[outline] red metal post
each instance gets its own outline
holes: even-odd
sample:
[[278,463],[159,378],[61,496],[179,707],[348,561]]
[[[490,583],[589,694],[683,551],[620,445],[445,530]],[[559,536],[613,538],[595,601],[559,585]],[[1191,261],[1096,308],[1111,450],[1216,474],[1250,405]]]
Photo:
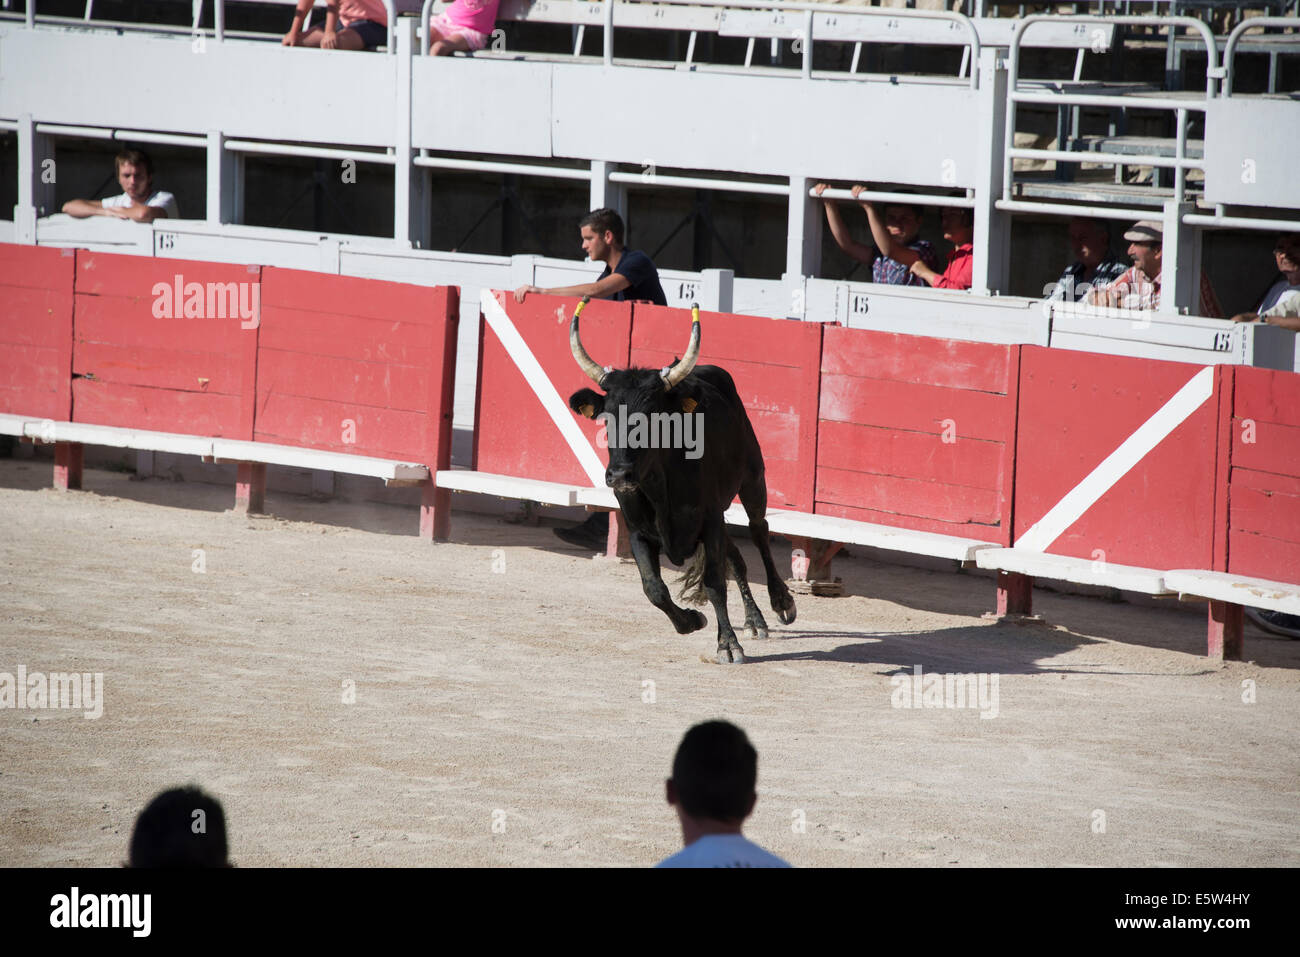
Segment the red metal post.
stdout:
[[261,513],[265,512],[266,465],[262,463],[239,462],[237,468],[236,494],[234,511],[246,513]]
[[83,470],[83,446],[79,443],[55,442],[54,487],[61,490],[78,490],[82,488]]
[[1032,615],[1032,596],[1033,578],[1022,574],[999,571],[997,579],[997,615],[1000,617],[1008,615]]
[[1242,660],[1244,648],[1243,633],[1243,606],[1236,604],[1211,600],[1209,604],[1208,619],[1208,644],[1207,655],[1212,658],[1223,660]]

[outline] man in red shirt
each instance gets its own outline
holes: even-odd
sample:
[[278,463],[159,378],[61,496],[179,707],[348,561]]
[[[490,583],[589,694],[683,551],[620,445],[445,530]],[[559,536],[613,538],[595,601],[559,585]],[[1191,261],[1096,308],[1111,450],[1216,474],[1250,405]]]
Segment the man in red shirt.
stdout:
[[974,215],[972,210],[958,207],[946,207],[940,212],[944,238],[955,246],[949,256],[947,267],[942,274],[936,272],[919,259],[911,265],[910,270],[934,288],[968,290],[972,284],[973,260],[973,227]]
[[[1161,301],[1161,290],[1163,223],[1155,220],[1136,222],[1123,236],[1130,242],[1128,253],[1134,265],[1109,285],[1094,288],[1083,301],[1088,305],[1141,310],[1159,310]],[[1207,276],[1202,271],[1197,315],[1212,318],[1223,318],[1223,312]]]

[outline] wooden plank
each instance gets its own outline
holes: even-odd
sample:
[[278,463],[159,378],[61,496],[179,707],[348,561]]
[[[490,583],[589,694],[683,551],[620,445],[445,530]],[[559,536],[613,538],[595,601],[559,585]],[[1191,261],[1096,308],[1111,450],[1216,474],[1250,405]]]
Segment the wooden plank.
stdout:
[[311,356],[264,347],[260,350],[258,371],[259,395],[276,393],[376,408],[423,412],[428,399],[428,371],[424,368],[389,362],[369,362],[325,356]]
[[[76,259],[75,292],[82,295],[117,297],[137,302],[145,308],[147,314],[152,311],[156,285],[162,283],[171,287],[173,300],[176,277],[181,276],[183,293],[185,283],[239,283],[256,282],[258,267],[85,251],[79,250]],[[177,314],[184,315],[178,307]]]
[[1266,422],[1294,426],[1300,425],[1300,376],[1292,372],[1244,367],[1240,367],[1234,380],[1234,414],[1238,420],[1252,419],[1258,422]]
[[1232,462],[1234,467],[1289,476],[1300,475],[1300,426],[1281,425],[1274,422],[1240,417],[1234,417]]
[[[423,414],[408,411],[366,407],[317,399],[309,399],[259,390],[258,407],[254,433],[254,440],[288,445],[398,460],[419,461],[424,454]],[[355,438],[353,442],[345,442],[344,438]]]
[[[701,310],[701,363],[720,365],[729,370],[739,385],[742,375],[731,370],[733,366],[757,366],[759,371],[770,366],[800,370],[808,351],[816,351],[821,328],[814,324],[793,323],[788,320],[736,315]],[[631,352],[634,363],[643,362],[647,367],[658,368],[686,350],[691,330],[690,310],[642,304],[636,304],[631,339]],[[648,361],[637,357],[648,354]]]
[[315,449],[271,443],[221,439],[211,439],[211,455],[216,462],[253,462],[376,477],[395,483],[419,482],[430,478],[431,472],[427,465],[368,456],[328,452]]
[[1285,541],[1258,533],[1235,530],[1229,530],[1228,572],[1233,574],[1262,577],[1271,580],[1289,577],[1300,578],[1300,543]]
[[1007,397],[1010,417],[1010,426],[1007,439],[1003,444],[1003,457],[1001,465],[1001,482],[998,492],[1001,505],[1000,520],[1001,544],[1010,545],[1013,541],[1015,498],[1016,467],[1019,438],[1019,409],[1021,385],[1022,349],[1018,345],[1009,350],[1010,364],[1010,390]]
[[862,523],[895,527],[909,531],[925,532],[954,537],[983,540],[1002,544],[1000,531],[996,526],[965,522],[950,522],[927,517],[897,514],[889,511],[856,507],[818,501],[815,514],[843,518]]
[[76,343],[104,343],[122,347],[172,350],[178,353],[231,353],[237,349],[239,336],[248,331],[241,329],[238,318],[216,319],[182,319],[157,318],[153,315],[150,302],[114,296],[95,296],[77,295],[76,302]]
[[74,369],[78,375],[92,375],[96,380],[106,383],[121,383],[153,388],[238,396],[241,388],[241,368],[238,354],[210,352],[200,353],[182,353],[172,349],[159,347],[113,345],[97,343],[78,343],[74,352]]
[[427,396],[425,403],[425,460],[436,469],[449,469],[451,465],[452,428],[461,303],[459,287],[437,287],[434,291],[434,307],[442,314],[442,321],[433,327],[431,343],[433,351],[426,380]]
[[290,310],[308,313],[323,313],[425,326],[442,322],[443,317],[438,311],[431,288],[423,286],[267,266],[262,271],[262,303],[264,308]]
[[480,493],[550,504],[570,506],[575,504],[576,486],[491,473],[454,470],[439,470],[435,476],[435,483],[441,488]]
[[1012,350],[1017,347],[1000,344],[969,342],[831,326],[824,329],[825,341],[821,364],[822,373],[828,373],[981,392],[1007,394],[1012,384]]
[[1235,485],[1230,490],[1230,527],[1232,531],[1250,532],[1293,543],[1300,543],[1300,495],[1279,493]]
[[0,352],[0,389],[4,389],[17,396],[26,394],[39,395],[46,398],[57,394],[57,381],[62,369],[62,356],[57,348],[24,346],[5,346]]
[[867,476],[857,472],[819,467],[817,471],[818,504],[835,504],[889,512],[900,516],[933,519],[952,524],[973,524],[996,526],[1000,512],[997,494],[991,490],[890,476]]
[[39,422],[34,416],[0,412],[0,434],[22,437],[27,434],[27,427],[30,422],[39,426]]
[[34,346],[56,348],[61,346],[63,332],[61,318],[72,314],[72,297],[69,290],[43,289],[11,284],[7,275],[0,287],[0,345],[7,349],[11,346]]
[[767,518],[771,532],[788,536],[801,536],[849,544],[857,544],[967,562],[982,548],[992,547],[991,543],[973,539],[855,521],[831,515],[819,515],[770,509]]
[[1266,494],[1276,493],[1293,496],[1300,495],[1300,476],[1258,471],[1235,467],[1231,471],[1231,486],[1234,490],[1240,488],[1258,490]]
[[7,289],[54,290],[66,293],[71,293],[75,264],[75,250],[0,242],[0,283]]
[[[808,374],[807,370],[799,367],[705,356],[703,348],[699,364],[719,364],[732,376],[741,399],[751,417],[757,410],[798,415],[798,398],[804,390]],[[659,370],[680,356],[684,348],[672,353],[663,349],[632,349],[631,366]],[[779,354],[784,350],[776,349],[774,353]]]
[[996,490],[1002,488],[1003,443],[974,439],[960,439],[946,444],[939,435],[838,422],[823,422],[820,438],[819,466],[865,473],[869,475],[886,475]]
[[329,312],[317,313],[264,305],[261,324],[258,330],[261,347],[310,355],[357,359],[361,361],[390,362],[426,368],[431,360],[427,325],[390,319],[378,320]]
[[1212,553],[1211,566],[1214,570],[1227,571],[1228,533],[1230,521],[1230,499],[1229,492],[1231,475],[1232,413],[1235,391],[1235,370],[1231,367],[1220,367],[1216,372],[1217,401],[1214,470],[1214,517],[1212,527]]
[[1166,586],[1180,593],[1240,605],[1274,610],[1289,614],[1300,615],[1300,584],[1205,570],[1177,569],[1165,573]]
[[996,548],[980,551],[975,558],[977,567],[996,570],[1039,578],[1118,588],[1122,590],[1155,595],[1168,594],[1173,590],[1165,583],[1163,570],[1115,564],[1107,562],[1013,548]]
[[0,409],[59,420],[68,419],[71,409],[71,363],[73,304],[72,287],[75,270],[75,255],[73,251],[0,243],[0,382]]
[[1012,428],[1014,408],[1002,395],[936,386],[825,373],[822,377],[819,419],[902,430],[940,436],[945,430],[952,429],[958,437],[990,441],[1005,441]]
[[102,383],[86,379],[78,379],[73,382],[74,421],[143,430],[168,432],[181,422],[196,435],[239,436],[239,399],[233,396],[140,387],[118,383]]
[[163,432],[132,428],[69,422],[41,422],[28,420],[25,434],[30,438],[45,442],[54,441],[106,446],[116,448],[167,452],[210,457],[213,441],[210,437]]

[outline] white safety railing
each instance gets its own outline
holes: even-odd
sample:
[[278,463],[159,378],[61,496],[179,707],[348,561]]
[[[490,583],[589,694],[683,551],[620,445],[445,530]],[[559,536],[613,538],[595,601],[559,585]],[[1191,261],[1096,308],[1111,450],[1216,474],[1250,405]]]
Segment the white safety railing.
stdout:
[[[1258,17],[1245,20],[1234,28],[1229,35],[1223,53],[1224,80],[1221,94],[1226,97],[1232,96],[1233,74],[1232,68],[1237,46],[1246,32],[1251,29],[1272,27],[1300,29],[1300,18],[1292,17]],[[1295,37],[1300,46],[1300,34]]]
[[[1014,199],[1014,159],[1050,160],[1056,163],[1094,164],[1119,166],[1136,164],[1176,170],[1173,197],[1177,203],[1185,200],[1187,170],[1204,170],[1203,160],[1188,157],[1186,148],[1188,120],[1191,110],[1205,112],[1209,100],[1215,96],[1218,81],[1225,73],[1219,65],[1214,37],[1207,24],[1190,17],[1107,16],[1101,17],[1035,15],[1023,19],[1016,27],[1009,50],[1002,197],[996,204],[998,208],[1011,211],[1060,212],[1061,205]],[[1060,92],[1037,92],[1019,89],[1020,48],[1026,31],[1036,24],[1061,21],[1091,24],[1137,25],[1163,27],[1171,31],[1179,27],[1200,32],[1207,54],[1206,98],[1200,102],[1181,98],[1132,94],[1118,95]],[[1018,104],[1050,105],[1058,108],[1100,106],[1127,109],[1157,109],[1174,111],[1176,119],[1175,155],[1171,157],[1148,155],[1137,158],[1131,155],[1065,150],[1060,142],[1056,149],[1016,148],[1014,141]],[[1066,206],[1076,213],[1093,211]]]
[[[735,14],[745,11],[757,14],[727,29],[722,18],[710,30],[720,35],[757,36],[798,41],[796,48],[801,55],[801,73],[806,78],[811,77],[814,43],[818,38],[830,42],[866,42],[957,43],[967,47],[970,63],[978,62],[981,43],[979,33],[970,17],[953,11],[838,6],[829,4],[756,0],[656,0],[663,7],[717,9]],[[649,26],[645,16],[633,16],[631,12],[645,5],[625,0],[597,0],[597,2],[574,4],[584,12],[572,19],[574,26],[585,27],[599,4],[603,34],[602,60],[607,67],[613,65],[614,33],[621,20],[634,27]],[[952,24],[951,30],[969,38],[964,40],[891,36],[890,20],[895,24],[918,20],[943,21]],[[427,26],[435,0],[424,0],[421,15],[421,53],[427,55],[431,45]],[[971,70],[970,87],[978,90],[978,71]],[[853,29],[852,23],[864,24],[861,29]],[[866,21],[874,21],[870,29],[865,28]],[[674,26],[666,21],[663,26],[670,29]],[[620,16],[619,10],[627,11],[627,16]],[[874,24],[883,19],[883,27]]]

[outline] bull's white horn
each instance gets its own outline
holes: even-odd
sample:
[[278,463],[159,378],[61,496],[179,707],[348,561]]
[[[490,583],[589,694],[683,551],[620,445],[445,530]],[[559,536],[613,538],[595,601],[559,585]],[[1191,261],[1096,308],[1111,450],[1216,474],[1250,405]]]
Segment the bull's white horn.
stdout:
[[571,320],[569,332],[571,351],[580,368],[600,387],[607,370],[602,367],[591,358],[582,345],[579,332],[579,318],[590,297],[584,297],[576,307]]
[[700,349],[701,336],[698,304],[692,304],[692,328],[688,347],[682,359],[664,374],[660,374],[666,391],[670,390],[684,379],[692,371],[698,360]]

